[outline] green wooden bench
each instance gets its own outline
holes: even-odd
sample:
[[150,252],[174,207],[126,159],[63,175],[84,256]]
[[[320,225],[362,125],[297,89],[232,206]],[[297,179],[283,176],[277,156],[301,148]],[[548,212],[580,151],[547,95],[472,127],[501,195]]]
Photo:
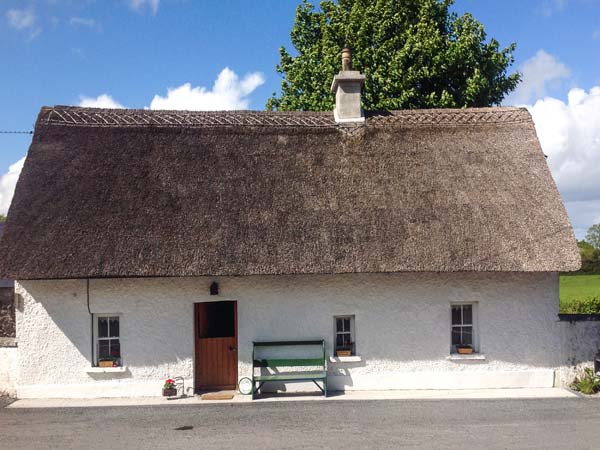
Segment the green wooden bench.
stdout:
[[[270,382],[301,382],[312,381],[327,398],[327,372],[325,348],[325,344],[324,340],[312,340],[310,341],[285,341],[253,342],[252,397],[254,400],[256,394],[265,383]],[[257,348],[272,347],[284,347],[288,346],[321,346],[322,350],[322,356],[317,358],[294,358],[294,357],[279,359],[256,359]],[[278,369],[282,367],[318,367],[318,371],[302,371],[291,373],[279,373],[264,375],[255,375],[255,369],[261,368]],[[318,382],[322,382],[322,388]]]

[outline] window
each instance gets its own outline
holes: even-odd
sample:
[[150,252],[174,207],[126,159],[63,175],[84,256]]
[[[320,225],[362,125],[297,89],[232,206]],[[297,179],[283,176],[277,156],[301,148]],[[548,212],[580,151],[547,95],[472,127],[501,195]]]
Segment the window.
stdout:
[[452,322],[451,338],[452,352],[456,353],[458,348],[471,348],[475,352],[475,340],[476,340],[474,324],[474,304],[456,304],[451,306],[451,318]]
[[[335,351],[337,356],[346,356],[355,355],[354,322],[354,316],[336,316],[334,319],[335,335],[334,333]],[[338,355],[338,352],[342,353]]]
[[97,315],[94,325],[96,338],[95,347],[96,365],[103,367],[121,367],[120,330],[120,317],[115,315]]

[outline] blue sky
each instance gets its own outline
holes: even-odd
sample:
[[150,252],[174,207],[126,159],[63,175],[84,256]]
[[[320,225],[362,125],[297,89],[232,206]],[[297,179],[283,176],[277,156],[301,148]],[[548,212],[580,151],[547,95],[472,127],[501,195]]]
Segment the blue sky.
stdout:
[[[0,51],[4,70],[0,71],[0,130],[31,130],[41,105],[89,103],[141,108],[152,106],[174,107],[203,103],[205,108],[240,108],[262,109],[268,97],[279,88],[280,78],[275,72],[279,45],[289,46],[289,34],[298,0],[102,0],[0,0]],[[459,13],[470,12],[485,25],[488,36],[497,38],[503,46],[517,41],[515,69],[524,70],[525,82],[506,103],[529,105],[552,170],[579,237],[583,236],[587,227],[600,219],[600,180],[600,142],[600,101],[600,69],[600,0],[457,0],[453,9]],[[0,212],[7,207],[20,169],[16,163],[25,155],[30,141],[30,136],[0,134],[0,197]],[[212,88],[219,76],[220,88]]]

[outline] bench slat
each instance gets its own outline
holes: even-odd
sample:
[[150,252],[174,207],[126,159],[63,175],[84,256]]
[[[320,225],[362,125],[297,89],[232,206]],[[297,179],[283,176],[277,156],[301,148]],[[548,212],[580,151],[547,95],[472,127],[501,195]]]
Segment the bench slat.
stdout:
[[327,372],[307,372],[305,373],[281,374],[271,375],[267,375],[255,376],[253,380],[260,381],[275,381],[298,380],[308,380],[306,381],[314,380],[327,379]]
[[315,345],[323,345],[324,340],[310,340],[308,341],[271,341],[257,342],[253,342],[254,346],[284,346]]
[[293,359],[257,359],[253,361],[254,367],[268,368],[285,367],[315,366],[324,366],[325,362],[323,358],[297,359]]

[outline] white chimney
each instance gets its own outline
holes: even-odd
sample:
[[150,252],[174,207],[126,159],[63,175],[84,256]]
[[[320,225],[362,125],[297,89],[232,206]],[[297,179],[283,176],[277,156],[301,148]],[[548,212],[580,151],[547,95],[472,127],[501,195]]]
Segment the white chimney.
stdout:
[[342,51],[342,70],[334,78],[331,89],[336,94],[336,105],[334,111],[334,117],[337,123],[341,123],[364,122],[365,118],[361,105],[361,90],[366,76],[357,71],[352,70],[351,50],[345,47]]

